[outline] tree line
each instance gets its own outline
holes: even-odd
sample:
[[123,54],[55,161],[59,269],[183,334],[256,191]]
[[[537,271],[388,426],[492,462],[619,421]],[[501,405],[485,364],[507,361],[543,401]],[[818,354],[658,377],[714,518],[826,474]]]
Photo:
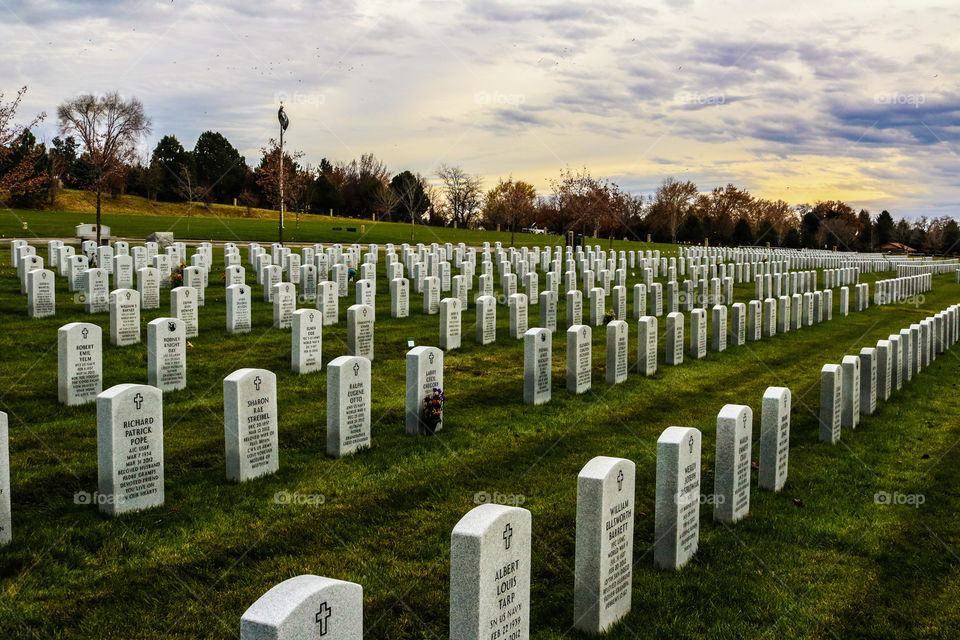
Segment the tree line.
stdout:
[[13,206],[30,207],[54,204],[59,190],[66,187],[96,192],[98,213],[101,195],[131,194],[158,201],[195,203],[201,207],[215,203],[279,209],[281,174],[285,208],[296,214],[321,214],[408,223],[519,232],[533,226],[559,235],[572,232],[586,236],[716,245],[761,245],[874,251],[894,243],[922,252],[955,254],[960,250],[960,227],[949,217],[897,221],[885,210],[875,216],[866,210],[857,211],[839,199],[798,205],[759,197],[732,183],[702,192],[693,181],[668,177],[648,196],[630,194],[610,179],[593,177],[588,169],[562,169],[542,194],[531,184],[512,176],[500,178],[490,189],[484,189],[482,179],[459,166],[442,165],[430,177],[406,169],[393,174],[372,152],[344,163],[322,158],[315,166],[304,160],[304,153],[284,148],[282,158],[278,143],[271,139],[261,148],[258,162],[252,166],[221,132],[204,131],[189,149],[173,134],[164,135],[149,153],[139,148],[152,126],[139,101],[114,94],[77,96],[57,108],[58,134],[49,146],[37,141],[32,131],[46,115],[40,114],[26,125],[15,125],[14,118],[26,87],[7,103],[0,93],[0,195]]

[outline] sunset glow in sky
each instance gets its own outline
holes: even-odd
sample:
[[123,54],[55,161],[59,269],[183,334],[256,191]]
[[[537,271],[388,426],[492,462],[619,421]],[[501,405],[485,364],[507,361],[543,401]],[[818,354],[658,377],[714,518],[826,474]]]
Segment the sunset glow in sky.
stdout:
[[45,141],[57,134],[53,115],[58,103],[79,93],[115,90],[141,99],[155,126],[149,150],[163,134],[174,134],[189,149],[203,130],[219,130],[254,164],[268,138],[277,134],[276,109],[282,98],[292,122],[286,138],[314,164],[324,157],[344,161],[372,151],[394,172],[408,169],[432,176],[439,163],[458,164],[492,182],[505,175],[528,180],[544,193],[563,167],[587,167],[593,175],[610,178],[632,193],[649,193],[668,175],[694,180],[702,191],[731,182],[759,195],[798,203],[838,197],[875,213],[888,208],[896,217],[955,215],[960,194],[960,91],[958,87],[960,12],[958,3],[830,1],[782,2],[539,3],[525,2],[273,2],[106,1],[0,0],[0,89],[9,96],[24,83],[30,88],[20,116],[39,111],[50,113],[40,132]]

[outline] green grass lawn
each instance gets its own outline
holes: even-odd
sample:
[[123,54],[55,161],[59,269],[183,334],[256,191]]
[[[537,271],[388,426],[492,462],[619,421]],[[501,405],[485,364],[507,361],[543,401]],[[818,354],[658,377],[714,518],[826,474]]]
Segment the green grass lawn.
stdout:
[[[89,320],[59,280],[57,317],[30,320],[5,250],[0,276],[1,408],[9,413],[14,542],[0,550],[0,638],[237,638],[241,613],[272,585],[307,572],[362,584],[365,630],[370,638],[447,638],[450,532],[481,492],[521,495],[533,518],[532,638],[582,637],[572,629],[577,471],[595,455],[627,457],[638,464],[633,610],[609,638],[956,638],[960,632],[960,513],[959,345],[935,361],[834,446],[817,443],[820,369],[960,300],[960,287],[950,275],[938,276],[922,304],[875,307],[827,322],[675,367],[663,365],[664,322],[660,321],[660,371],[650,379],[635,374],[616,388],[603,383],[605,331],[594,328],[594,390],[577,398],[564,391],[565,337],[554,337],[553,400],[536,409],[522,404],[522,342],[509,339],[507,309],[498,309],[498,342],[482,348],[474,343],[474,305],[463,314],[464,348],[446,355],[444,431],[430,439],[404,435],[404,357],[408,336],[419,345],[437,343],[440,317],[421,315],[421,297],[412,293],[410,319],[390,319],[388,289],[380,263],[371,449],[341,461],[325,457],[325,372],[295,377],[289,370],[290,331],[270,329],[271,309],[254,288],[254,330],[248,336],[226,336],[222,266],[215,266],[200,318],[200,335],[187,351],[188,389],[164,394],[166,506],[107,520],[92,506],[74,504],[74,492],[97,490],[95,405],[67,408],[57,404],[56,328],[70,321]],[[725,403],[749,404],[754,410],[754,456],[758,460],[761,396],[773,384],[793,391],[790,475],[783,493],[759,492],[754,474],[751,515],[733,527],[714,523],[708,506],[702,508],[700,551],[679,573],[659,573],[652,565],[656,439],[668,425],[694,426],[704,431],[702,491],[712,494],[716,415]],[[224,480],[222,378],[240,367],[266,367],[278,373],[280,471],[238,486]],[[160,310],[143,312],[142,345],[118,348],[108,345],[108,313],[91,318],[104,327],[104,388],[124,382],[146,383],[146,323],[169,310],[169,292],[163,291]],[[324,363],[345,352],[347,299],[341,299],[340,324],[324,328]],[[877,506],[873,495],[880,491],[924,495],[923,506]],[[323,505],[275,504],[274,495],[281,491],[323,495]],[[36,213],[29,225],[73,226],[71,215]],[[131,216],[106,223],[131,226],[130,236],[154,229]],[[752,298],[752,283],[736,286],[737,302]],[[631,360],[636,358],[636,326],[630,322]],[[887,273],[864,276],[863,282],[891,276]]]

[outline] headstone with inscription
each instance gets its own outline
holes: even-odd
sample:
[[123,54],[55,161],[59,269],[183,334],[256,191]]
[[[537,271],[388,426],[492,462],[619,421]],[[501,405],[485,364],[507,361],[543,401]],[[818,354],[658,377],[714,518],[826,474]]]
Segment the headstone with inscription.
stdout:
[[658,322],[656,316],[641,316],[638,322],[638,336],[637,340],[638,350],[637,367],[641,375],[648,376],[656,375],[658,357],[657,353],[658,347]]
[[160,286],[160,271],[154,267],[143,267],[137,271],[137,289],[141,298],[141,310],[150,310],[160,308],[160,298],[159,294]]
[[368,305],[356,304],[349,307],[347,313],[347,350],[349,355],[356,356],[361,356],[370,361],[374,360],[374,328],[373,309]]
[[529,640],[530,602],[531,515],[528,510],[516,507],[493,504],[483,504],[471,510],[456,525],[451,535],[450,588],[450,638],[458,640],[488,640],[492,638],[516,640]]
[[714,501],[714,520],[731,524],[746,516],[749,512],[750,498],[752,432],[752,411],[749,406],[728,404],[722,408],[717,418]]
[[859,412],[864,415],[872,415],[876,409],[877,395],[878,361],[877,349],[870,347],[865,347],[860,350],[859,360],[860,377],[859,386],[860,395],[859,402]]
[[314,309],[300,309],[291,313],[291,370],[297,374],[305,374],[320,370],[322,366],[322,313]]
[[87,313],[98,313],[107,312],[109,308],[109,274],[105,269],[99,268],[86,269],[85,276],[84,299],[85,309]]
[[110,293],[110,343],[116,346],[124,346],[141,343],[140,325],[140,297],[136,290],[130,289],[118,289]]
[[599,456],[589,461],[578,474],[574,608],[574,626],[581,631],[592,634],[602,633],[628,613],[631,607],[635,497],[635,464],[628,459]]
[[657,568],[676,571],[690,560],[698,548],[699,531],[701,434],[696,428],[670,426],[662,433],[657,443],[654,563]]
[[279,469],[277,387],[275,374],[267,369],[243,368],[228,375],[223,382],[226,477],[233,482],[243,482],[264,475],[274,473]]
[[74,322],[62,326],[58,331],[58,392],[59,402],[69,406],[83,404],[94,401],[102,389],[102,331],[99,326],[91,323]]
[[171,290],[170,298],[171,310],[171,316],[181,320],[185,323],[186,338],[197,337],[199,332],[198,325],[197,293],[192,287],[185,287],[181,286]]
[[835,444],[839,441],[841,433],[842,379],[842,370],[840,365],[832,364],[825,364],[821,370],[821,382],[819,428],[819,441]]
[[164,495],[163,415],[162,391],[152,386],[136,384],[119,384],[96,396],[99,506],[101,512],[112,516],[163,505]]
[[841,427],[846,428],[856,428],[859,422],[860,410],[860,358],[856,356],[844,356],[841,363],[842,373],[842,392]]
[[433,396],[435,389],[443,390],[443,351],[435,347],[422,346],[411,349],[406,355],[406,433],[413,435],[431,434],[442,429],[442,414],[439,422],[435,425],[423,419],[424,404]]
[[534,328],[528,330],[523,334],[524,346],[524,403],[530,405],[539,405],[550,401],[552,385],[552,333],[546,328]]
[[618,384],[627,380],[628,374],[628,326],[626,320],[611,320],[606,327],[606,359],[605,378],[607,384]]
[[337,458],[353,453],[362,448],[369,448],[371,440],[371,361],[361,356],[341,356],[332,360],[327,367],[327,455]]
[[446,351],[460,348],[461,344],[461,326],[462,310],[460,298],[443,298],[440,303],[440,348]]
[[10,491],[10,484],[9,435],[8,415],[0,410],[0,546],[9,543],[12,538],[12,521]]
[[41,318],[55,315],[55,273],[48,269],[37,269],[27,273],[27,300],[28,316],[32,318]]
[[780,491],[786,481],[788,474],[789,444],[790,432],[791,392],[787,387],[768,387],[764,394],[762,401],[761,432],[759,468],[759,487],[771,491]]
[[566,335],[567,340],[566,349],[566,387],[568,392],[575,394],[582,393],[590,389],[592,381],[592,328],[587,325],[574,325],[567,330]]
[[148,383],[162,391],[168,391],[186,388],[186,345],[185,326],[182,320],[174,318],[158,318],[148,323],[147,350],[147,361]]

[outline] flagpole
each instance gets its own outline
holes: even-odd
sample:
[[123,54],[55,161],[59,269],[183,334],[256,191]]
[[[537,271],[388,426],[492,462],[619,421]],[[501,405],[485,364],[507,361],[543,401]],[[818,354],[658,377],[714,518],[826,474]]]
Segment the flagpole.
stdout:
[[282,246],[283,243],[284,213],[284,194],[283,177],[284,173],[283,152],[283,136],[284,130],[281,123],[280,132],[279,159],[280,170],[279,174],[280,186],[280,207],[279,230],[279,241]]
[[278,113],[278,118],[280,126],[279,161],[279,177],[280,199],[279,236],[279,243],[283,245],[284,214],[285,210],[284,191],[283,176],[285,171],[284,167],[283,150],[283,134],[289,123],[289,120],[285,113],[281,104]]

